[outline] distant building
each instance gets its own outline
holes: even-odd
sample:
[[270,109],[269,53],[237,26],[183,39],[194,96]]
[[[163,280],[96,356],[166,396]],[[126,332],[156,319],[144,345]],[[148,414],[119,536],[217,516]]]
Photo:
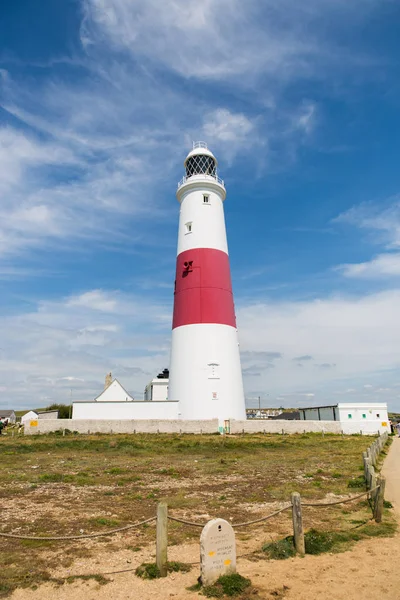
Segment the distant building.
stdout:
[[0,409],[0,419],[3,420],[9,420],[7,421],[11,424],[14,424],[16,421],[16,415],[14,411],[15,410],[4,410]]
[[32,411],[28,411],[28,412],[24,414],[21,418],[21,423],[25,423],[30,421],[32,420],[36,420],[38,419],[38,415],[36,412]]
[[273,420],[300,420],[300,415],[299,411],[285,411],[280,414],[275,416],[269,417]]
[[169,378],[169,369],[164,369],[156,378],[152,379],[150,383],[145,387],[144,394],[144,401],[164,401],[168,400]]
[[133,396],[130,395],[120,383],[117,379],[112,380],[110,372],[106,377],[105,382],[105,386],[103,392],[94,399],[94,402],[133,402],[134,400]]
[[337,403],[339,404],[324,406],[303,408],[299,409],[300,415],[300,420],[317,421],[315,420],[328,421],[340,421],[342,427],[342,431],[347,434],[362,433],[370,434],[387,431],[390,432],[390,428],[387,409],[387,403]]
[[50,410],[48,411],[43,411],[37,412],[37,418],[40,419],[57,419],[59,418],[59,414],[58,410]]
[[277,417],[283,412],[282,409],[268,408],[263,408],[259,409],[255,408],[246,409],[246,419],[267,419]]

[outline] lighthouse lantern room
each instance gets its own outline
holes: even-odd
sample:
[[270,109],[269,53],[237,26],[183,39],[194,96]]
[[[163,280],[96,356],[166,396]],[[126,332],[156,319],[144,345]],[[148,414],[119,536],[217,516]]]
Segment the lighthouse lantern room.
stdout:
[[179,400],[179,412],[182,419],[207,419],[218,418],[221,424],[227,419],[246,419],[242,376],[227,243],[223,203],[226,197],[225,184],[217,174],[217,160],[204,142],[195,142],[184,163],[186,174],[178,185],[177,198],[180,203],[180,210],[172,334],[169,392],[170,400]]

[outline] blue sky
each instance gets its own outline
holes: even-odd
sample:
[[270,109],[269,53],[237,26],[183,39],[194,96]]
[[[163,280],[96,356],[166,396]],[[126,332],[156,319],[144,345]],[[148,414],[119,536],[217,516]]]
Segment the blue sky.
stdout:
[[139,399],[148,380],[168,364],[178,215],[175,191],[192,140],[206,140],[217,156],[228,193],[225,208],[246,394],[250,407],[260,395],[265,406],[300,406],[340,401],[388,401],[390,408],[400,410],[400,179],[398,162],[400,125],[400,71],[400,4],[390,0],[247,0],[78,0],[30,2],[26,0],[3,0],[0,15],[0,405],[21,408],[93,398],[101,389],[106,371],[110,371]]

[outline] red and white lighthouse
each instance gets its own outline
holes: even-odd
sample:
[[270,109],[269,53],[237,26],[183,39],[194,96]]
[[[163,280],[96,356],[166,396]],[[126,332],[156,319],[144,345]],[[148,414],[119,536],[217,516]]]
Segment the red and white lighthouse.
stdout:
[[227,243],[223,205],[226,195],[224,183],[217,175],[217,160],[204,142],[195,142],[184,163],[186,174],[178,185],[177,198],[180,203],[180,209],[170,369],[169,399],[179,401],[179,412],[182,419],[207,419],[218,418],[222,423],[225,419],[246,419],[242,375]]

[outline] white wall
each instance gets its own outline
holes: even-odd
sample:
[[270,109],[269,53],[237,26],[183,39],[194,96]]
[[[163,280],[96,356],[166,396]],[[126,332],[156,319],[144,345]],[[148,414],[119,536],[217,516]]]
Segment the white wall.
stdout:
[[129,402],[134,399],[126,392],[118,381],[114,380],[96,399],[97,402]]
[[[29,435],[34,434],[43,434],[66,429],[83,434],[94,433],[206,433],[217,433],[219,429],[219,423],[217,419],[211,420],[193,420],[187,421],[178,419],[162,420],[155,419],[151,420],[132,420],[126,419],[122,420],[80,419],[59,419],[38,421],[36,426],[30,427],[30,420],[25,423],[24,432]],[[337,421],[289,421],[285,420],[247,421],[240,421],[230,420],[230,434],[251,433],[269,433],[282,434],[282,430],[286,434],[300,434],[306,432],[341,434],[341,423]],[[370,432],[364,434],[376,435],[376,431]],[[360,433],[358,431],[348,433]]]
[[178,419],[178,402],[157,402],[153,401],[147,402],[135,401],[133,402],[79,402],[73,403],[72,419],[79,419],[115,420],[124,419],[130,420],[134,419],[143,419],[147,420],[152,419]]
[[390,428],[386,403],[339,403],[338,408],[340,416],[341,425],[344,433],[359,433],[361,430],[363,433],[376,434],[379,430],[380,434],[387,430],[390,434]]
[[83,419],[79,420],[60,419],[56,420],[50,420],[38,421],[38,426],[30,427],[30,421],[24,426],[24,433],[28,435],[40,434],[44,434],[65,429],[82,434],[97,433],[124,433],[128,434],[141,433],[193,433],[195,434],[208,433],[212,434],[218,432],[218,420],[200,421],[186,421],[174,419],[168,420],[103,420]]
[[273,420],[264,420],[266,421],[254,420],[239,421],[233,420],[230,421],[230,433],[234,434],[243,432],[248,433],[274,433],[281,434],[283,432],[287,434],[317,432],[332,433],[341,434],[341,425],[339,421],[313,421],[295,420],[291,421],[285,420]]

